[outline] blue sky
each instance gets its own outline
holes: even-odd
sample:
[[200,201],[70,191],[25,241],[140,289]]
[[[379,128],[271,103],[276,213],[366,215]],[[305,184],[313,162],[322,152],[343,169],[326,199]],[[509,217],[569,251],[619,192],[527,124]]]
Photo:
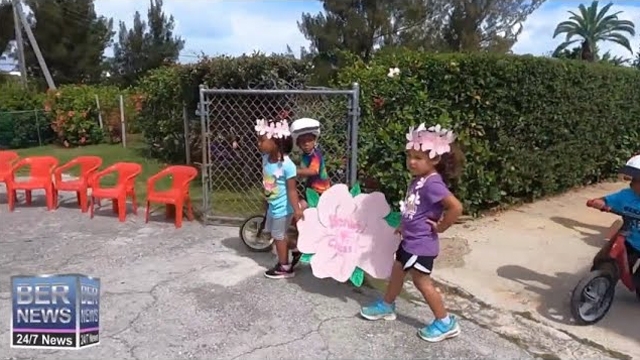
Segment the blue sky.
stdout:
[[[193,61],[193,55],[202,52],[211,55],[221,54],[238,55],[258,50],[268,53],[285,51],[287,43],[296,53],[300,46],[309,45],[297,28],[297,23],[303,12],[317,13],[322,11],[321,1],[279,0],[252,1],[248,0],[165,0],[165,10],[174,15],[177,23],[176,32],[186,39],[186,45],[181,57],[181,62]],[[549,0],[524,22],[524,30],[513,49],[515,53],[541,55],[552,51],[562,40],[561,38],[551,39],[556,25],[568,17],[567,11],[575,9],[583,1],[565,1]],[[149,0],[95,0],[97,11],[101,14],[112,17],[117,21],[122,20],[130,26],[134,11],[139,10],[145,17]],[[640,1],[630,1],[614,1],[613,11],[623,11],[621,18],[631,20],[637,24],[640,32]],[[603,44],[602,50],[610,50],[615,55],[630,57],[634,56],[623,48],[610,44]],[[638,51],[640,35],[632,39],[634,53]],[[609,2],[601,2],[602,6]]]
[[[303,12],[317,13],[322,11],[321,1],[305,0],[266,0],[262,1],[238,0],[164,0],[165,11],[173,15],[176,20],[176,32],[186,40],[185,48],[181,55],[180,62],[194,61],[196,54],[203,52],[209,55],[225,54],[238,55],[256,50],[268,53],[285,51],[287,43],[297,54],[299,47],[309,45],[297,28],[297,23]],[[590,1],[568,1],[548,0],[524,22],[524,29],[513,49],[515,53],[540,55],[548,53],[562,42],[561,38],[551,39],[556,25],[568,17],[567,11],[576,9],[580,3],[590,4]],[[99,14],[114,18],[116,30],[118,21],[123,21],[130,27],[134,13],[138,9],[145,19],[149,0],[95,0],[96,10]],[[637,25],[640,33],[640,1],[614,1],[613,11],[623,11],[621,18],[634,21]],[[604,44],[600,47],[605,51],[610,50],[615,55],[631,57],[639,50],[640,42],[640,35],[632,38],[633,54],[618,45]],[[601,6],[609,2],[601,1]]]

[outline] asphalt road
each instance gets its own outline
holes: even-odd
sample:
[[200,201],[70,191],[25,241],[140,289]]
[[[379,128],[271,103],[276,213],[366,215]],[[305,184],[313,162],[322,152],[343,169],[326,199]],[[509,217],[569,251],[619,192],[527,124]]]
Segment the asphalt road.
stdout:
[[[309,268],[302,265],[295,278],[287,280],[271,280],[263,277],[262,272],[275,261],[271,253],[248,253],[238,238],[236,228],[204,226],[196,222],[186,222],[182,229],[175,229],[159,212],[148,225],[143,222],[143,208],[137,217],[129,213],[126,223],[119,223],[106,205],[92,221],[87,214],[82,214],[73,200],[63,203],[57,211],[47,212],[40,196],[34,196],[36,202],[30,207],[22,205],[13,213],[8,212],[4,187],[0,187],[0,359],[62,359],[87,358],[142,359],[161,358],[280,359],[284,358],[459,359],[527,359],[533,357],[516,345],[481,327],[463,320],[461,337],[436,344],[426,343],[417,337],[416,330],[432,317],[426,306],[402,300],[398,303],[399,317],[396,321],[369,322],[358,317],[360,305],[375,298],[377,291],[314,278]],[[101,278],[101,344],[77,351],[63,350],[10,349],[10,275],[43,273],[79,273]]]

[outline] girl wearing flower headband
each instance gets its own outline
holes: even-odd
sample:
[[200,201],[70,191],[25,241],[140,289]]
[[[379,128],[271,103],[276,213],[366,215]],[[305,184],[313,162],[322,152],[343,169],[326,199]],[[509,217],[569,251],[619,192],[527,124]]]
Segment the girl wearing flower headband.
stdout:
[[278,263],[272,268],[265,272],[266,277],[275,279],[292,277],[294,274],[292,266],[289,262],[288,245],[286,234],[293,215],[298,220],[303,217],[302,211],[298,205],[299,200],[297,191],[296,172],[296,167],[287,155],[292,151],[293,145],[287,122],[283,120],[275,123],[269,123],[264,120],[257,120],[255,129],[259,135],[258,146],[262,154],[263,180],[264,192],[268,205],[265,229],[274,240],[278,258]]
[[442,297],[436,289],[430,277],[435,260],[439,253],[439,234],[445,231],[456,222],[463,209],[461,203],[448,189],[446,182],[454,179],[458,176],[462,161],[462,154],[454,142],[455,138],[452,132],[437,126],[426,129],[422,123],[417,129],[411,128],[408,134],[406,147],[407,153],[406,165],[413,178],[407,190],[405,199],[400,202],[402,217],[401,225],[396,231],[403,237],[396,254],[396,258],[389,283],[383,299],[361,309],[361,315],[368,320],[395,319],[395,300],[400,293],[407,273],[411,273],[413,283],[422,294],[433,312],[435,320],[417,332],[421,338],[430,342],[437,342],[459,335],[460,329],[456,318],[448,314],[444,306]]

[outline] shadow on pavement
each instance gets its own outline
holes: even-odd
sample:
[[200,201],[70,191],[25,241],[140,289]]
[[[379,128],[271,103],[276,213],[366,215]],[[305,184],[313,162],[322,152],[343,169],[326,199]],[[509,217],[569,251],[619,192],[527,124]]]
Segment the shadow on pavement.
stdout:
[[[518,265],[508,265],[501,267],[497,270],[498,276],[523,284],[524,289],[540,296],[536,310],[543,317],[553,322],[567,325],[578,326],[571,315],[569,302],[572,290],[589,269],[591,264],[586,264],[583,270],[576,274],[571,274],[563,272],[557,273],[553,276],[542,274]],[[638,329],[637,320],[640,316],[640,303],[636,300],[634,295],[620,284],[616,289],[616,296],[609,312],[601,321],[591,326],[603,329],[630,339],[638,339]]]
[[601,248],[606,242],[605,237],[609,229],[608,227],[598,226],[599,225],[588,224],[568,218],[562,217],[554,216],[549,219],[569,229],[576,231],[581,236],[582,241],[586,244],[594,247]]
[[[296,274],[293,278],[287,279],[288,283],[296,285],[305,292],[316,294],[335,299],[341,302],[345,303],[350,299],[356,302],[361,306],[375,300],[375,296],[381,296],[378,291],[364,286],[359,288],[354,286],[350,283],[340,283],[332,279],[319,279],[313,276],[312,271],[309,265],[301,263],[296,268]],[[275,264],[277,260],[275,255],[270,252],[252,252],[245,246],[241,239],[235,237],[222,240],[222,245],[235,251],[238,255],[251,258],[266,270]],[[401,313],[397,313],[397,319],[402,322],[408,325],[416,328],[423,327],[424,323],[415,318],[406,316]],[[354,316],[363,321],[368,321],[361,318],[359,314],[354,314]],[[275,281],[271,280],[265,278],[265,281]],[[425,306],[425,311],[429,311]]]

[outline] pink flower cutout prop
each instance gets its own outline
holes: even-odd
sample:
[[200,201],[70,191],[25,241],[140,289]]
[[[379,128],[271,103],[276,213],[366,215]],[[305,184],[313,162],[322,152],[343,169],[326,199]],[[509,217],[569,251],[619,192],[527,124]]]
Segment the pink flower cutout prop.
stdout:
[[385,279],[390,276],[394,260],[394,254],[399,244],[399,237],[394,234],[395,226],[390,225],[390,207],[382,193],[361,194],[358,185],[350,191],[345,184],[335,184],[318,197],[317,193],[309,190],[307,197],[310,208],[304,210],[304,219],[297,223],[298,231],[298,247],[310,263],[314,276],[320,278],[332,278],[340,282],[345,282],[350,279],[357,287],[362,284],[363,271],[375,278]]

